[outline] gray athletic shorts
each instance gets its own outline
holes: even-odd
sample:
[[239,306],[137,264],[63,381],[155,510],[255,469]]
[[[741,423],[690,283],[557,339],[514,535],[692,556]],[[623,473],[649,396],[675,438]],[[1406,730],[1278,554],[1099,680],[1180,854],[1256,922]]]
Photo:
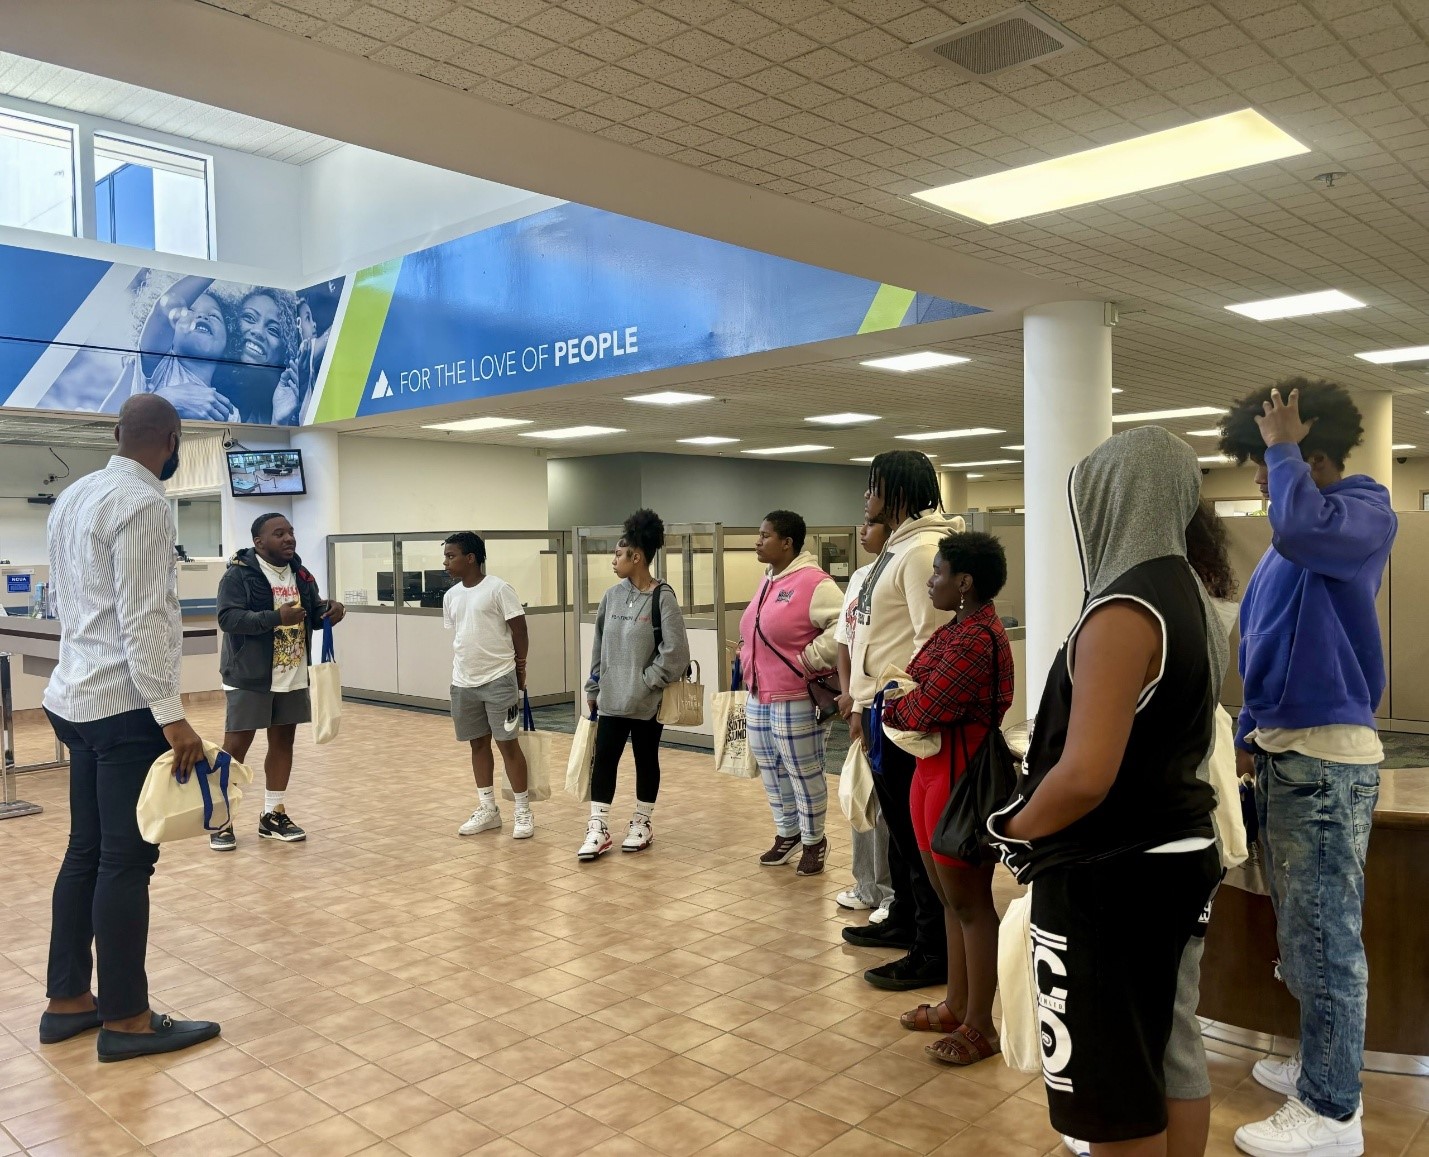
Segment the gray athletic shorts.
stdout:
[[498,743],[516,739],[520,729],[520,709],[521,697],[516,673],[513,671],[478,687],[451,687],[451,712],[457,740],[465,743],[492,735]]
[[1203,934],[1191,938],[1183,951],[1178,974],[1176,998],[1171,1033],[1164,1056],[1163,1069],[1167,1098],[1179,1100],[1197,1100],[1210,1095],[1212,1090],[1209,1078],[1201,1024],[1196,1014],[1199,1002],[1201,964],[1205,943]]
[[301,688],[292,691],[275,693],[236,689],[226,690],[226,719],[225,728],[227,732],[243,732],[263,730],[272,727],[310,722],[312,717],[309,690]]

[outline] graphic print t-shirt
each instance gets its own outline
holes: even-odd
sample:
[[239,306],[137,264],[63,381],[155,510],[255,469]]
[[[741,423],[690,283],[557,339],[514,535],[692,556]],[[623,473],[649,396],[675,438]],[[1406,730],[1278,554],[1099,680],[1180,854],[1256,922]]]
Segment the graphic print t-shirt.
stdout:
[[443,598],[443,620],[446,627],[455,631],[452,685],[459,687],[480,687],[516,670],[516,660],[509,620],[524,616],[525,610],[514,588],[503,580],[489,575],[473,587],[467,587],[459,582],[447,589]]
[[[271,689],[275,694],[306,688],[308,684],[307,669],[306,622],[290,627],[279,627],[274,630],[273,664]],[[299,590],[291,566],[275,568],[259,556],[257,560],[272,589],[273,609],[300,604]]]

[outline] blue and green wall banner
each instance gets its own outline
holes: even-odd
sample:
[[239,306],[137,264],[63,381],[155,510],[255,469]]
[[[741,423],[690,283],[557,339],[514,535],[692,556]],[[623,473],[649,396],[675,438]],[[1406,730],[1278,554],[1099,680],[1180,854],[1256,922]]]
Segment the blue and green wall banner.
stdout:
[[792,261],[568,202],[299,291],[227,283],[41,251],[0,246],[0,405],[111,413],[133,392],[152,391],[171,398],[186,417],[266,424],[323,423],[665,369],[985,312],[980,308]]

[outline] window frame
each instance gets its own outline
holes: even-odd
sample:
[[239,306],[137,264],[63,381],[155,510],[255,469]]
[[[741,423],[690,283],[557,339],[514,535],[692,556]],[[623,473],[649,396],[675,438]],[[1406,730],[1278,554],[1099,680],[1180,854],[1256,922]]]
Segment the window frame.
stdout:
[[[98,155],[102,141],[133,147],[137,152],[168,154],[198,163],[203,172],[206,252],[197,258],[192,254],[170,253],[171,256],[217,261],[215,179],[214,157],[210,154],[162,143],[130,134],[103,129],[96,129],[87,134],[91,165],[90,170],[96,203],[95,221],[91,223],[97,239],[98,223],[97,200],[100,181],[98,174]],[[144,251],[158,253],[169,253],[156,247]],[[138,163],[145,163],[141,158]]]
[[82,188],[82,131],[78,123],[18,108],[8,101],[0,101],[0,115],[68,131],[70,141],[70,232],[66,234],[20,225],[6,225],[2,227],[44,234],[48,236],[82,239],[84,223]]

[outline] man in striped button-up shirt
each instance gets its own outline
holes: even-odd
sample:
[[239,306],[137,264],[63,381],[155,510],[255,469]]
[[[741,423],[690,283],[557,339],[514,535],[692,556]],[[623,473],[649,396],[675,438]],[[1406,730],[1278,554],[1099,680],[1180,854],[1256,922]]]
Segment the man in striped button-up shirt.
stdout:
[[[62,493],[49,518],[49,563],[62,630],[59,663],[44,696],[45,707],[57,735],[70,750],[71,836],[55,886],[47,990],[50,1003],[39,1024],[41,1043],[54,1043],[102,1025],[97,1048],[101,1060],[117,1060],[183,1048],[218,1035],[218,1024],[176,1021],[150,1012],[145,969],[149,912],[148,883],[160,850],[142,839],[135,809],[149,767],[162,752],[174,749],[176,775],[184,782],[203,755],[202,742],[184,717],[180,694],[182,633],[175,572],[175,530],[162,482],[177,470],[180,420],[171,403],[155,395],[137,395],[123,405],[116,430],[118,452],[105,469],[81,479]],[[98,958],[100,1001],[91,994],[92,943]]]

